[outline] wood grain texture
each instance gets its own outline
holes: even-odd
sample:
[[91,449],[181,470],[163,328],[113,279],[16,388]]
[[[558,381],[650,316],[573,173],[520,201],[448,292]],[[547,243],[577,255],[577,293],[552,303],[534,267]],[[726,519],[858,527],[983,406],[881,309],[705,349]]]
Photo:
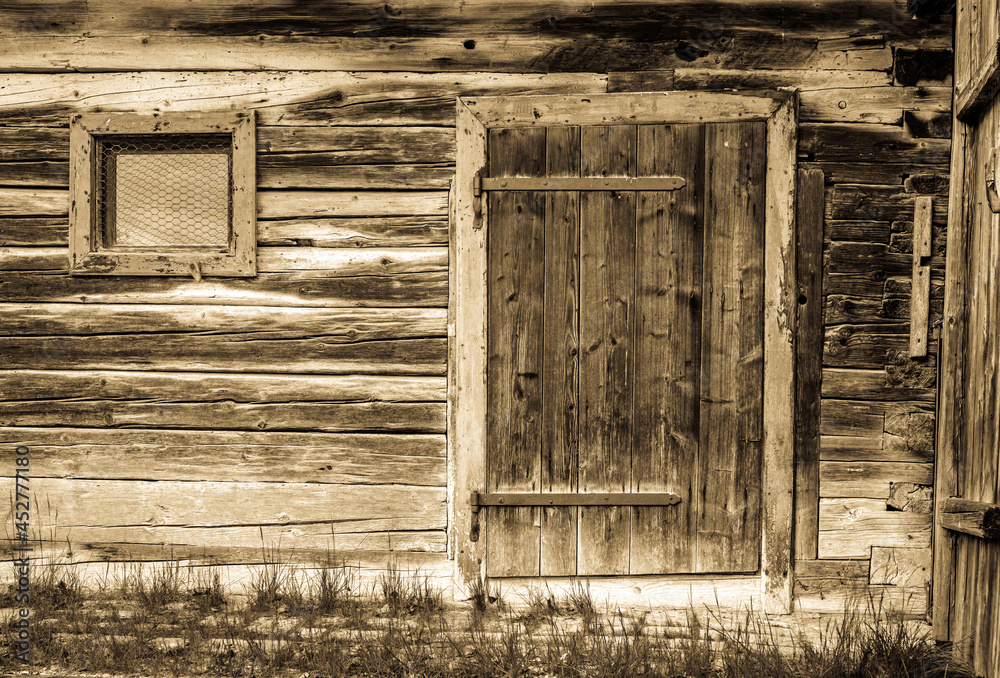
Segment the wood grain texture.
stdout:
[[910,341],[909,352],[911,357],[923,357],[927,355],[930,293],[930,266],[926,262],[931,255],[931,233],[932,199],[928,197],[918,197],[915,203],[912,251],[913,256],[910,328]]
[[887,547],[929,548],[931,541],[931,516],[906,512],[886,510],[884,499],[846,498],[841,499],[823,498],[820,502],[820,521],[819,558],[869,558],[872,546]]
[[10,446],[25,445],[31,449],[33,477],[73,479],[179,481],[195,478],[208,482],[254,482],[329,483],[347,485],[390,485],[405,479],[409,485],[445,487],[445,447],[443,434],[243,432],[219,430],[110,429],[19,427],[0,427],[0,441]]
[[823,213],[825,196],[823,171],[799,169],[797,208],[798,321],[796,342],[797,378],[796,411],[796,440],[795,553],[798,560],[817,558],[820,437],[819,433],[821,392],[823,377],[822,360],[823,320],[822,273],[824,229]]
[[630,574],[651,574],[668,569],[678,573],[695,571],[700,497],[699,465],[702,334],[701,330],[705,138],[704,127],[695,123],[667,126],[643,126],[639,127],[637,169],[640,175],[675,175],[688,177],[688,184],[677,192],[644,192],[639,194],[636,237],[637,277],[636,308],[636,395],[631,490],[639,492],[673,491],[682,501],[673,507],[635,507],[632,525]]
[[761,393],[763,378],[763,251],[764,176],[765,170],[764,123],[707,124],[705,134],[706,176],[705,235],[701,353],[700,449],[697,492],[701,495],[698,523],[697,568],[701,572],[754,571],[759,566],[760,501],[755,490],[760,487]]
[[[547,192],[545,196],[543,333],[542,344],[542,387],[540,492],[568,492],[576,490],[579,455],[579,428],[580,293],[580,195],[575,192]],[[577,525],[578,511],[576,507],[542,507],[540,511],[540,574],[544,576],[571,576],[577,573]],[[580,176],[580,127],[547,128],[545,142],[546,176]]]
[[[538,491],[540,487],[542,432],[542,327],[543,323],[545,195],[539,192],[515,191],[489,193],[488,255],[489,259],[487,361],[487,491]],[[540,509],[536,507],[491,507],[487,513],[487,576],[529,576],[539,574]],[[489,132],[489,176],[545,176],[545,129],[496,129]]]
[[[595,191],[581,194],[580,391],[580,457],[579,488],[581,492],[626,491],[631,476],[634,375],[635,222],[636,194],[632,192]],[[626,574],[629,567],[631,509],[627,507],[581,507],[579,517],[578,574]],[[635,126],[585,126],[581,131],[581,174],[588,176],[634,176],[636,165],[636,130]]]

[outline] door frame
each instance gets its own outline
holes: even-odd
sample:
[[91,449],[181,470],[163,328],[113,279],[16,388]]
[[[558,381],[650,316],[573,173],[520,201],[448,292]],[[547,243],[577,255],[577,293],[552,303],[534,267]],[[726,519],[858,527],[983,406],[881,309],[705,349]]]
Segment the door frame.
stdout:
[[471,492],[485,492],[487,273],[487,201],[474,194],[474,177],[485,170],[488,130],[496,127],[733,122],[762,121],[767,122],[766,197],[764,276],[762,499],[760,594],[766,612],[782,614],[792,612],[794,456],[796,388],[795,347],[797,297],[796,240],[796,155],[798,95],[792,90],[740,93],[680,92],[464,97],[457,100],[456,180],[453,186],[449,302],[452,316],[449,331],[449,549],[455,560],[455,583],[462,589],[484,574],[485,538],[472,542],[473,513],[470,500]]

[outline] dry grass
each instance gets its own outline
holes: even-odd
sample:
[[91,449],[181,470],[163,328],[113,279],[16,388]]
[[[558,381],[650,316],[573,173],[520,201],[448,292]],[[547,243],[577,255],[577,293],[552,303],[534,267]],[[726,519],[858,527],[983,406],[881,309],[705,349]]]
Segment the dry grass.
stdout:
[[[312,573],[284,560],[276,550],[263,552],[263,564],[239,594],[226,590],[218,567],[182,567],[175,563],[135,566],[123,579],[84,590],[70,565],[36,566],[32,581],[32,663],[37,670],[168,676],[323,676],[503,678],[741,678],[752,675],[773,678],[964,678],[973,675],[870,598],[866,607],[848,610],[814,643],[795,633],[778,638],[768,619],[750,610],[733,620],[716,611],[688,609],[680,634],[648,625],[646,615],[601,614],[585,582],[561,596],[540,588],[519,601],[508,601],[494,582],[481,582],[466,605],[448,604],[426,575],[400,570],[391,562],[372,587],[360,587],[355,569],[335,561]],[[15,631],[5,624],[8,636],[0,670],[22,670],[13,649]],[[2,594],[5,606],[14,607],[12,592]]]

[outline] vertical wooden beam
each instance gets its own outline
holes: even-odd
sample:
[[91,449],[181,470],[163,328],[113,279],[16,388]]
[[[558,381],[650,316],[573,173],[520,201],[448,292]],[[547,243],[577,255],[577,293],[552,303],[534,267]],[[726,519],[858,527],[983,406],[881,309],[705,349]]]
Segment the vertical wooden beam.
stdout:
[[797,219],[798,320],[796,346],[797,391],[796,422],[795,559],[812,560],[818,558],[820,417],[823,338],[823,303],[822,286],[825,200],[824,177],[822,170],[799,170],[798,174]]
[[450,291],[450,303],[455,309],[455,385],[452,401],[455,411],[455,426],[449,433],[452,453],[450,486],[452,490],[449,529],[453,534],[456,564],[456,585],[459,591],[466,591],[469,584],[480,575],[485,541],[482,535],[474,534],[470,497],[471,491],[485,491],[486,387],[486,287],[487,266],[485,201],[473,193],[473,178],[485,168],[487,136],[485,128],[460,98],[457,103],[455,213],[455,285]]
[[796,188],[797,94],[792,93],[777,109],[767,122],[767,210],[765,241],[764,284],[764,406],[762,484],[763,501],[761,582],[763,605],[767,613],[784,614],[792,612],[792,588],[793,572],[792,549],[795,419],[795,336],[797,313],[795,211]]
[[93,221],[90,192],[93,181],[95,143],[93,137],[80,122],[80,116],[73,116],[70,123],[70,153],[69,182],[71,194],[69,217],[69,270],[73,271],[81,265],[85,257],[94,249],[92,241]]
[[918,196],[915,201],[912,240],[912,262],[909,354],[911,358],[927,356],[929,312],[930,280],[931,232],[932,208],[932,198],[928,196]]
[[[965,196],[965,157],[967,150],[968,126],[953,117],[953,135],[950,174],[952,178],[949,195],[945,290],[941,348],[939,354],[939,388],[937,402],[937,426],[934,494],[936,503],[955,494],[957,487],[956,463],[965,436],[961,425],[964,409],[964,362],[962,358],[966,319],[966,278],[968,271]],[[933,588],[933,621],[935,638],[939,641],[950,641],[953,608],[954,538],[942,525],[940,507],[935,512]]]
[[257,207],[255,198],[257,173],[256,168],[256,111],[250,110],[235,126],[232,136],[233,149],[232,186],[232,249],[243,275],[256,276],[256,247],[257,243],[256,222]]

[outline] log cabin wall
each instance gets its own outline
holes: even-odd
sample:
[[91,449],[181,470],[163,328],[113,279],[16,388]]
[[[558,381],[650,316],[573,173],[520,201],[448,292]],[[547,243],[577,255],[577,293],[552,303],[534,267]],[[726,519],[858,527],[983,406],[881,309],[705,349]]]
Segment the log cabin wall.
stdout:
[[[331,548],[376,569],[392,551],[403,563],[446,574],[446,435],[448,284],[448,189],[454,174],[454,116],[456,95],[795,87],[800,90],[799,168],[823,171],[826,201],[810,223],[823,223],[820,296],[804,299],[808,372],[803,407],[822,397],[818,426],[803,431],[798,476],[797,597],[804,608],[836,613],[854,586],[872,585],[922,615],[927,599],[937,343],[926,359],[909,359],[911,236],[916,195],[933,199],[930,323],[940,323],[950,141],[952,20],[949,15],[912,18],[901,0],[803,2],[393,2],[123,2],[119,0],[5,1],[0,16],[0,311],[3,315],[0,439],[6,447],[29,444],[44,536],[52,548],[90,562],[177,558],[233,563],[260,562],[262,542],[304,562],[322,562]],[[259,276],[245,280],[67,276],[68,122],[72,113],[99,111],[257,111]],[[14,465],[0,471],[11,487]]]

